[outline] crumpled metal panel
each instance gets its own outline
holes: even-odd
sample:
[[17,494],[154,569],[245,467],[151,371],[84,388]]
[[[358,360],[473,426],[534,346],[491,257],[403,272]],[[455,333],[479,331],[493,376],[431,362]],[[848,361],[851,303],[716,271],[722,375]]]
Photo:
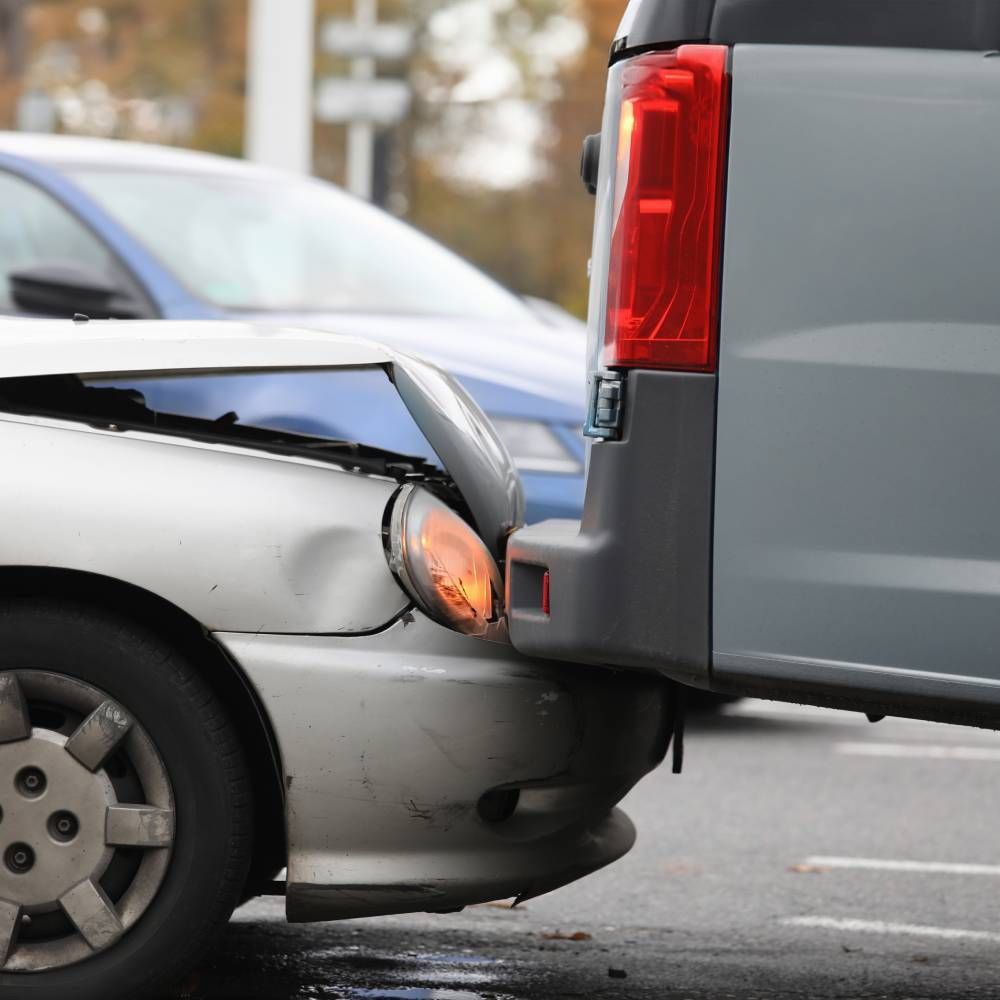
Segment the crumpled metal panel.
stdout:
[[491,423],[468,393],[449,375],[433,365],[366,340],[310,330],[226,321],[82,321],[13,319],[0,324],[0,372],[4,378],[65,374],[107,377],[162,374],[232,373],[268,370],[324,370],[379,366],[391,372],[401,396],[420,430],[442,460],[469,507],[481,535],[495,556],[501,557],[508,532],[524,522],[524,496],[511,458]]

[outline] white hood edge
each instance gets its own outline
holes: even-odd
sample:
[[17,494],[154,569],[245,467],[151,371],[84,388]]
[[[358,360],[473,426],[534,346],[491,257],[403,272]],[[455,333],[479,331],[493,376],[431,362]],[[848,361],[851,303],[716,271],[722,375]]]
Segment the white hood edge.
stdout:
[[21,320],[0,321],[0,378],[48,376],[70,374],[98,377],[133,375],[172,375],[279,370],[325,369],[382,366],[391,371],[396,388],[418,426],[441,459],[469,507],[482,537],[496,557],[501,558],[508,533],[523,523],[524,495],[512,459],[490,422],[469,395],[451,376],[430,364],[360,338],[336,337],[310,330],[225,321],[107,321]]

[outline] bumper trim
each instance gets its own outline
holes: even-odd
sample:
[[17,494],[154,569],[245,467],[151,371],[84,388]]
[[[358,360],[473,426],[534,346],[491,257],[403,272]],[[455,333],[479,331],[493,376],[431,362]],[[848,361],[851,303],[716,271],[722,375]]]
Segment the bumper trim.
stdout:
[[[548,844],[529,843],[520,848],[468,859],[479,869],[479,875],[462,878],[433,876],[433,861],[428,874],[418,880],[397,883],[329,884],[288,883],[286,909],[289,922],[298,923],[379,915],[389,913],[450,911],[474,904],[515,897],[520,902],[536,897],[579,879],[617,860],[629,851],[635,840],[635,827],[622,811],[615,809],[598,822],[579,830],[575,836],[554,836]],[[456,857],[441,858],[440,870],[445,873],[456,865]]]

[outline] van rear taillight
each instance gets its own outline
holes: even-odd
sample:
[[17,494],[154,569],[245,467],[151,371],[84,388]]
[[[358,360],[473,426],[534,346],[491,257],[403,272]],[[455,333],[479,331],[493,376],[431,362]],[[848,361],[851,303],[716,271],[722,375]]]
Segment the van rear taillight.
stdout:
[[615,200],[608,283],[604,360],[605,366],[710,371],[715,369],[718,334],[718,287],[721,258],[722,193],[728,108],[727,47],[713,45],[684,45],[673,51],[636,56],[622,67],[622,96],[614,187]]

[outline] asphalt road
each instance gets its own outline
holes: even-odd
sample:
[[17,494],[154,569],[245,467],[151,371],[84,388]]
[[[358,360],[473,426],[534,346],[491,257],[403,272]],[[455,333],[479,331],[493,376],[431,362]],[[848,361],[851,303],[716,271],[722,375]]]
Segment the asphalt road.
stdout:
[[639,828],[640,840],[630,856],[605,871],[514,910],[491,904],[448,916],[421,915],[300,927],[284,925],[278,900],[252,902],[237,914],[213,960],[188,985],[188,995],[206,1000],[281,1000],[285,998],[397,998],[401,1000],[543,1000],[578,997],[618,1000],[813,998],[1000,998],[1000,795],[1000,737],[997,733],[889,719],[875,725],[856,715],[746,701],[717,717],[690,723],[685,771],[679,778],[664,768],[645,779],[624,803]]

